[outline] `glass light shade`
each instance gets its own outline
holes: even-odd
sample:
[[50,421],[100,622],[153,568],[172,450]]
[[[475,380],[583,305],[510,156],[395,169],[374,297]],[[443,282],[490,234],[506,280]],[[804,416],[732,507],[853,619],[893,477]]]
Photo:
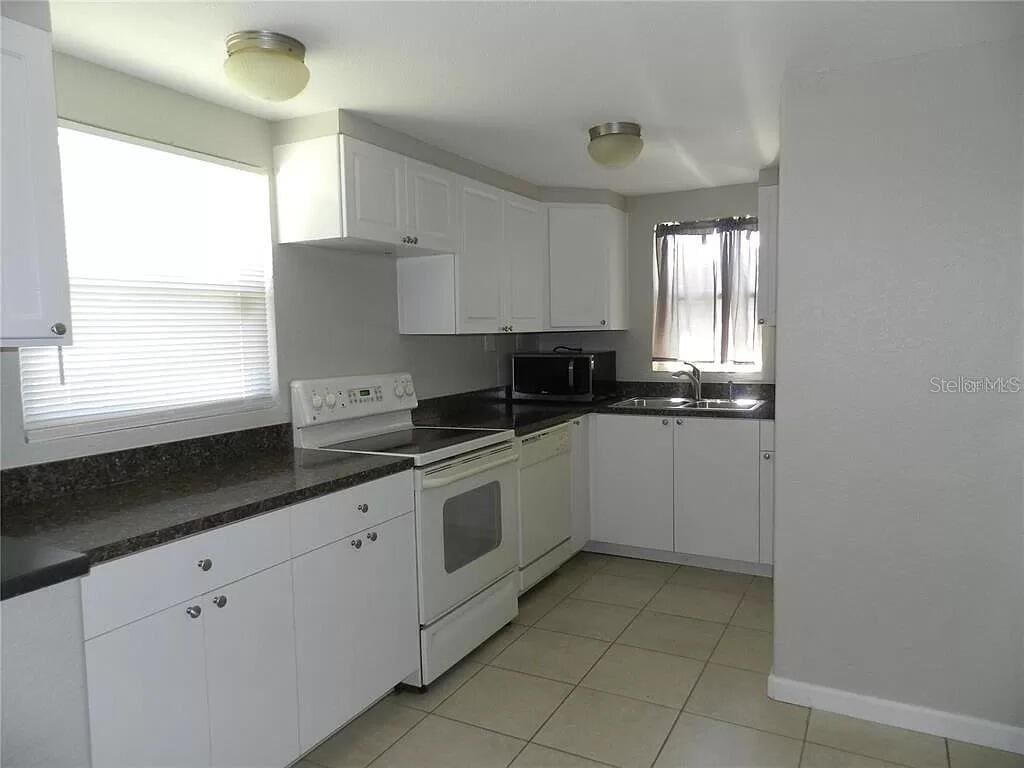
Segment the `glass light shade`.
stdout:
[[298,95],[308,83],[310,72],[301,59],[288,52],[261,48],[248,48],[231,54],[224,63],[224,69],[229,81],[251,96],[270,101],[283,101]]
[[588,145],[588,153],[595,162],[606,167],[619,168],[629,165],[639,156],[643,147],[643,139],[639,136],[619,133],[602,135],[592,139]]

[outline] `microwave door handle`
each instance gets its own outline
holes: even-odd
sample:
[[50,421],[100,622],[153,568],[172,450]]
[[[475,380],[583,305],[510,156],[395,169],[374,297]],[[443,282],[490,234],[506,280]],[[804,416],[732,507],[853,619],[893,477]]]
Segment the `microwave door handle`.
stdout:
[[422,487],[426,489],[442,487],[515,461],[519,458],[517,453],[512,453],[503,457],[491,462],[451,473],[441,472],[434,476],[426,475],[422,481]]
[[568,362],[568,382],[569,390],[573,391],[575,387],[574,376],[574,370],[575,360],[571,358]]

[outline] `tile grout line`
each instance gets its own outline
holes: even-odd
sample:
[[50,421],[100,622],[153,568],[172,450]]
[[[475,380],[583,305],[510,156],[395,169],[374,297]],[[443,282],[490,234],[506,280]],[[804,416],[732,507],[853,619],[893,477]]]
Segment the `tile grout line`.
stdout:
[[[535,743],[541,746],[547,746],[539,742],[534,741],[535,737],[542,731],[544,727],[550,720],[561,708],[564,704],[567,699],[576,691],[580,688],[583,681],[603,658],[613,646],[621,635],[625,632],[628,628],[643,611],[649,602],[654,599],[654,597],[660,590],[660,586],[659,589],[655,591],[655,593],[637,609],[637,613],[616,636],[607,646],[597,659],[590,666],[584,673],[570,691],[567,695],[558,706],[551,713],[542,725],[534,734],[530,739],[530,743]],[[572,754],[586,759],[590,759],[587,755],[576,755],[576,753],[567,753]],[[609,694],[603,691],[598,691],[610,695],[616,695],[614,694]],[[585,690],[594,690],[596,689],[591,689],[584,687]],[[668,732],[671,733],[671,727]],[[652,702],[644,702],[650,704]],[[606,568],[608,563],[606,563],[605,566]],[[562,634],[568,634],[567,632]],[[569,636],[575,636],[574,634]],[[632,698],[631,696],[626,698]],[[582,583],[580,586],[583,587]],[[678,712],[677,717],[678,719]]]
[[[417,726],[432,715],[448,721],[490,732],[504,737],[520,739],[525,743],[508,764],[515,761],[531,743],[560,753],[594,759],[555,747],[550,747],[534,740],[552,718],[562,707],[567,699],[578,689],[591,690],[612,695],[618,695],[637,702],[670,709],[674,707],[619,693],[614,694],[584,685],[584,680],[616,644],[662,654],[676,658],[684,658],[701,664],[701,669],[677,714],[655,757],[655,761],[660,757],[665,745],[701,680],[713,655],[717,650],[743,601],[748,595],[754,584],[753,578],[740,596],[726,623],[693,617],[654,611],[648,608],[650,604],[681,568],[677,563],[673,569],[663,580],[640,578],[606,573],[609,566],[615,562],[612,556],[602,555],[606,560],[587,572],[582,581],[567,593],[557,596],[553,604],[530,624],[520,624],[523,628],[523,632],[505,646],[487,662],[476,662],[480,667],[442,699],[430,710],[424,710],[396,702],[399,706],[417,712],[422,716],[419,721],[403,732],[385,749],[371,761],[369,765],[374,763]],[[529,738],[524,739],[472,723],[468,723],[440,713],[437,710],[488,666],[493,668],[520,674],[542,680],[557,682],[570,687],[565,696]],[[573,637],[607,643],[606,647],[587,669],[575,684],[527,672],[502,667],[493,663],[509,648],[532,629]],[[650,649],[619,642],[621,638],[643,613],[648,610],[655,613],[700,621],[721,626],[722,629],[708,657],[703,660],[684,655]],[[536,626],[541,621],[569,599],[603,605],[627,608],[636,612],[619,632],[610,640]],[[595,576],[602,573],[643,583],[657,582],[655,592],[639,606],[632,605],[624,606],[618,603],[609,603],[573,595]],[[721,722],[769,734],[780,735],[747,726],[720,720]],[[724,590],[707,590],[703,587],[699,587],[683,584],[687,587],[707,591],[735,594]],[[758,672],[725,664],[723,666],[750,672]],[[765,631],[753,627],[747,629],[763,632]],[[805,738],[803,744],[806,744],[806,735],[807,723],[805,723]],[[623,558],[629,560],[640,560],[637,558]],[[606,765],[603,760],[594,761]],[[314,765],[321,765],[311,760]],[[707,718],[713,720],[718,718]]]
[[[701,681],[710,661],[725,635],[729,625],[728,623],[724,631],[719,636],[707,659],[704,663],[694,683],[686,697],[673,723],[661,744],[655,756],[652,766],[656,764],[676,727],[689,702]],[[730,617],[730,621],[742,600],[742,596]]]

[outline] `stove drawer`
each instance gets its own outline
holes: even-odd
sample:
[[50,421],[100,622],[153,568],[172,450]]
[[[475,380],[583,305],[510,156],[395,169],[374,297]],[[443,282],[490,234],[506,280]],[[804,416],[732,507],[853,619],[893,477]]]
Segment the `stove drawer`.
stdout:
[[354,533],[379,524],[412,511],[414,507],[413,474],[410,470],[294,505],[290,509],[291,544],[293,557],[339,540]]

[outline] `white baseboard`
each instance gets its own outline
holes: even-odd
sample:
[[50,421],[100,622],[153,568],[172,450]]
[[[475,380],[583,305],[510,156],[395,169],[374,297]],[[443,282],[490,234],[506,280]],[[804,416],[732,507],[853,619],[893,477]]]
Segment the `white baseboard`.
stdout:
[[763,576],[772,577],[773,565],[710,557],[623,545],[591,540],[585,545],[584,550],[599,553],[650,560],[674,564],[679,564]]
[[769,675],[767,691],[770,698],[817,709],[1011,752],[1024,754],[1024,728],[1012,725],[906,703],[884,699],[780,677],[773,674]]

